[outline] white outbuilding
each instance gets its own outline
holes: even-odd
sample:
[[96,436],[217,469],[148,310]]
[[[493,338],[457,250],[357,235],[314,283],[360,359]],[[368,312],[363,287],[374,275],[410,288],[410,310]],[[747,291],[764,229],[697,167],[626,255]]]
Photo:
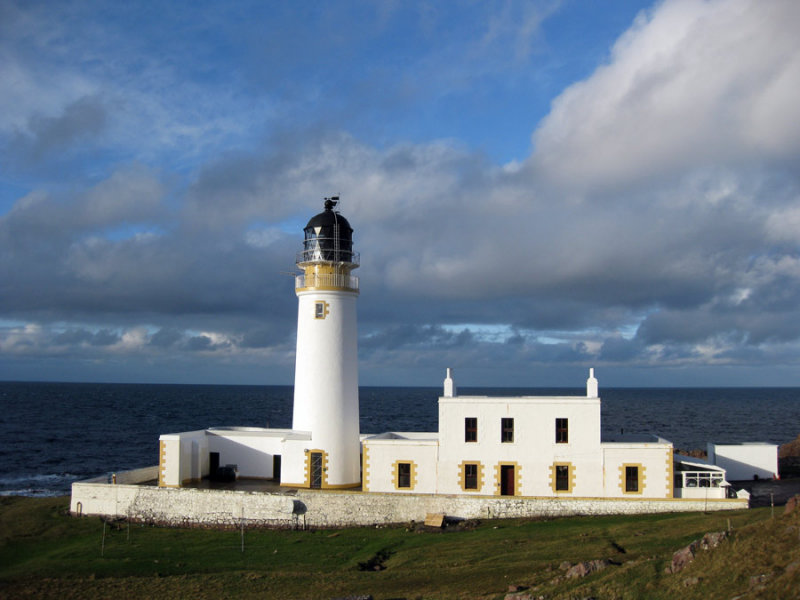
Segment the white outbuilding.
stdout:
[[707,443],[707,453],[709,462],[725,470],[729,480],[734,481],[761,479],[779,479],[778,456],[778,445],[764,442],[744,442],[742,443]]

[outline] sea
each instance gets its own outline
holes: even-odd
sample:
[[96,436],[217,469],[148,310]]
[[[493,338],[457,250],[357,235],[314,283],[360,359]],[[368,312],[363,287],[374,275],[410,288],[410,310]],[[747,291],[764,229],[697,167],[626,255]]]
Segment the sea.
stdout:
[[[47,496],[67,495],[73,481],[158,464],[158,435],[221,426],[291,427],[293,387],[285,386],[182,385],[17,382],[0,382],[0,495]],[[758,441],[783,444],[800,435],[800,388],[601,388],[603,436],[610,436],[622,432],[655,434],[672,441],[677,449],[705,449],[707,443]],[[368,434],[389,431],[438,431],[438,388],[406,387],[362,387],[359,394],[361,431]],[[585,395],[585,388],[459,388],[459,395],[513,396],[522,395]]]

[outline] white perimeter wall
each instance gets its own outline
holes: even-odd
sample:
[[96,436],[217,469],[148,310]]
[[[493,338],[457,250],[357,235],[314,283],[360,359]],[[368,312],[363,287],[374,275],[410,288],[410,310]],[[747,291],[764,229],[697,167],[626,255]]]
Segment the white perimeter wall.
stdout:
[[163,525],[180,526],[196,525],[219,526],[261,525],[287,527],[298,526],[323,527],[364,526],[421,521],[430,513],[441,513],[454,518],[504,518],[653,513],[666,512],[732,510],[747,508],[747,499],[711,500],[662,499],[656,500],[556,498],[486,497],[390,494],[298,490],[292,495],[244,492],[78,482],[72,485],[71,513],[78,515],[104,515]]

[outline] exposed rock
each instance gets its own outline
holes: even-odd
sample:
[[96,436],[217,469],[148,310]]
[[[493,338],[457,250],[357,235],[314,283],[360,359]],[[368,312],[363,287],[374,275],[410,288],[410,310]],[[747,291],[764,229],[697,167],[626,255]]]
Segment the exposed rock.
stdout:
[[788,515],[797,509],[798,505],[800,505],[800,495],[795,495],[789,499],[786,503],[783,515]]
[[750,590],[755,591],[764,590],[766,587],[766,583],[772,578],[771,574],[762,574],[758,575],[749,577],[749,586]]
[[800,434],[796,439],[780,446],[778,451],[779,461],[779,471],[781,478],[787,478],[800,477]]
[[596,572],[602,571],[604,569],[610,564],[610,561],[604,559],[600,560],[585,561],[578,563],[568,569],[565,575],[566,578],[584,577]]
[[704,535],[700,542],[701,546],[703,550],[713,549],[717,547],[729,535],[727,531],[708,533]]
[[728,537],[728,532],[723,531],[719,532],[707,533],[699,540],[694,541],[685,547],[675,552],[673,556],[671,565],[665,570],[670,573],[676,573],[684,569],[687,565],[691,563],[699,550],[707,550],[716,548],[724,539]]
[[779,458],[796,457],[800,457],[800,435],[798,435],[796,439],[785,444],[779,446],[778,454]]
[[508,588],[508,592],[510,593],[514,593],[524,591],[528,589],[528,586],[518,585],[509,585]]
[[694,541],[685,547],[677,551],[673,555],[671,565],[665,570],[669,573],[676,573],[682,570],[693,561],[699,542],[700,541]]
[[683,586],[686,587],[690,587],[698,584],[701,580],[701,578],[697,577],[690,577],[683,580]]

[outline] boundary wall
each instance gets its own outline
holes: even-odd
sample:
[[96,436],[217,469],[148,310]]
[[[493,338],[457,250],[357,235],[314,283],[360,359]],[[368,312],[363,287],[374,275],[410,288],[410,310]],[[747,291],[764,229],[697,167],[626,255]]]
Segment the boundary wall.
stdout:
[[279,493],[178,488],[159,488],[151,485],[111,484],[93,481],[73,483],[70,510],[76,516],[102,516],[167,526],[245,527],[251,526],[318,528],[385,525],[424,521],[428,513],[441,513],[450,518],[469,519],[552,517],[732,510],[749,508],[747,499],[632,499],[469,496],[449,495],[375,493],[325,490],[295,490]]

